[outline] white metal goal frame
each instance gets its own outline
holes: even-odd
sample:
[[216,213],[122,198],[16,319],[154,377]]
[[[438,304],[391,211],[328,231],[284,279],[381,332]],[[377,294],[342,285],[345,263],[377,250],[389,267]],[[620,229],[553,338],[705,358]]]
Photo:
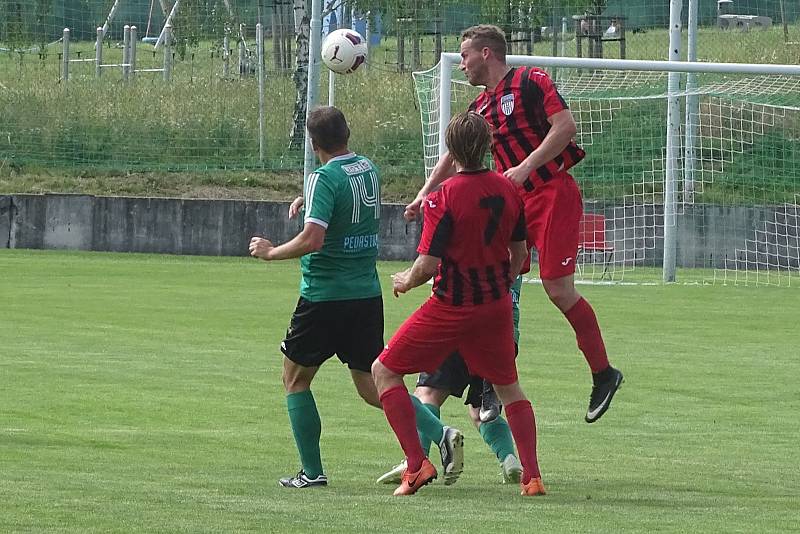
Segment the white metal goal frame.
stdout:
[[[686,157],[688,174],[692,165],[688,152],[684,155],[681,149],[689,150],[688,145],[682,143],[681,134],[683,123],[680,99],[688,94],[693,86],[687,85],[686,89],[681,90],[679,84],[681,74],[721,74],[792,77],[793,83],[800,84],[800,65],[786,65],[752,64],[627,60],[510,55],[505,58],[510,66],[534,66],[550,70],[563,69],[594,71],[638,71],[667,73],[668,79],[667,89],[662,96],[667,99],[667,118],[664,132],[666,149],[664,168],[663,242],[664,246],[662,270],[663,282],[675,281],[677,254],[677,238],[676,219],[679,212],[677,186],[681,171],[681,159]],[[438,68],[438,151],[440,156],[446,152],[444,132],[451,116],[451,92],[453,70],[461,61],[460,55],[456,53],[443,53]],[[686,135],[691,135],[692,130],[689,126],[689,112],[687,108]],[[800,109],[800,101],[793,105],[791,109]],[[692,143],[692,139],[687,139],[685,143]],[[796,205],[789,208],[796,210]]]

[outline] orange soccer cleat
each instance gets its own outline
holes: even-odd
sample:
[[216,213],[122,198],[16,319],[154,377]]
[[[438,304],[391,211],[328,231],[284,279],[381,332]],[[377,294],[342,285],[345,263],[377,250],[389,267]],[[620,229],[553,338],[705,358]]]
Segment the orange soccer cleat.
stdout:
[[404,495],[411,495],[417,492],[423,486],[431,482],[437,478],[437,471],[431,462],[425,457],[419,470],[412,473],[407,469],[403,472],[401,485],[394,491],[393,495],[397,496]]
[[545,495],[546,493],[543,483],[541,478],[533,478],[526,484],[520,483],[521,491],[521,495],[526,496]]

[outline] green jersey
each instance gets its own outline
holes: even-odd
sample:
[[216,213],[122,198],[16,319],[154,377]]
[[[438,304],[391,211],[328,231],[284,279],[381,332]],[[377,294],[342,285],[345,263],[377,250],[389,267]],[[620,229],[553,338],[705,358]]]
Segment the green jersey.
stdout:
[[369,159],[350,153],[335,157],[309,175],[304,187],[305,223],[314,223],[326,228],[324,243],[320,250],[303,256],[300,261],[302,276],[300,291],[302,297],[313,302],[372,298],[382,294],[376,268],[379,222],[381,208],[380,195],[380,182],[378,170]]

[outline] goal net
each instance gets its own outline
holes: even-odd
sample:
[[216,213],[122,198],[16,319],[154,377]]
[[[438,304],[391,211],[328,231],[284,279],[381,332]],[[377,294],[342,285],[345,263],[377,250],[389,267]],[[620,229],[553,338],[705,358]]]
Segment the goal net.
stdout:
[[[570,171],[581,186],[584,199],[577,278],[587,280],[646,282],[666,281],[800,286],[800,68],[788,66],[677,63],[542,57],[507,56],[510,65],[534,65],[547,69],[570,107],[579,129],[576,141],[586,149],[587,158]],[[482,88],[470,87],[458,69],[458,54],[443,54],[440,66],[413,74],[421,118],[426,173],[430,173],[444,147],[441,142],[442,121],[466,107]]]

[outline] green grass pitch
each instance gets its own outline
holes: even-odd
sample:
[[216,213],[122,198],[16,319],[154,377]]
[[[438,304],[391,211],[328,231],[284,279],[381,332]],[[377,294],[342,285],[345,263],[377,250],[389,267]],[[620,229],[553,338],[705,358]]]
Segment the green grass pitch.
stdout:
[[[1,250],[0,259],[0,531],[95,532],[257,531],[262,532],[462,532],[477,529],[493,532],[786,532],[800,526],[799,423],[798,295],[792,289],[691,286],[580,286],[598,313],[612,360],[625,372],[626,382],[606,416],[594,426],[582,422],[590,387],[588,373],[566,321],[546,300],[540,285],[528,284],[523,288],[520,376],[537,412],[540,457],[549,496],[527,499],[500,483],[498,464],[469,422],[461,402],[453,398],[443,409],[443,417],[466,434],[466,470],[456,486],[430,485],[412,498],[392,498],[390,486],[377,486],[373,480],[403,456],[382,414],[358,399],[345,368],[332,361],[323,367],[314,388],[323,423],[322,451],[330,487],[301,491],[278,488],[277,478],[296,472],[299,465],[285,410],[278,346],[297,298],[298,268],[295,262],[269,264],[244,258],[213,258]],[[387,336],[427,296],[427,287],[397,299],[385,294]],[[400,263],[381,263],[385,291]]]

